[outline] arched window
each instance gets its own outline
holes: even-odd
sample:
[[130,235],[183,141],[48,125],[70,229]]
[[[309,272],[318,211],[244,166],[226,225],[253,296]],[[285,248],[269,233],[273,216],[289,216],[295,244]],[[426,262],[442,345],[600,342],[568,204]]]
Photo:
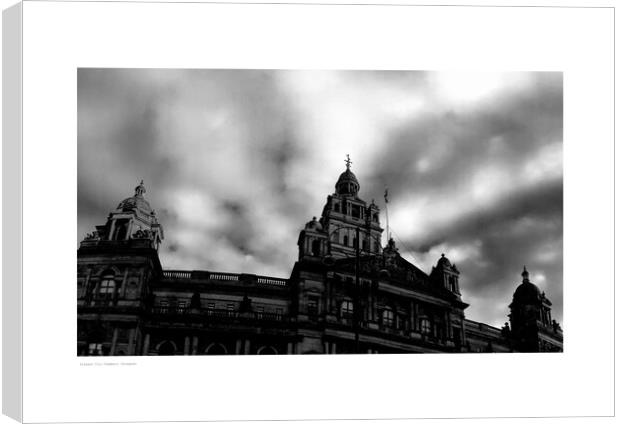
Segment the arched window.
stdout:
[[257,352],[258,355],[274,355],[278,354],[277,349],[276,349],[272,346],[264,346],[260,348],[259,348]]
[[113,273],[106,273],[101,277],[101,281],[99,286],[99,290],[98,294],[101,299],[112,299],[114,295],[116,287],[116,284]]
[[116,221],[116,224],[114,230],[113,240],[124,240],[126,237],[129,224],[129,220],[125,219],[121,219]]
[[166,356],[175,355],[176,350],[176,346],[173,342],[169,341],[164,341],[159,345],[158,350],[158,354],[161,356]]
[[348,318],[352,317],[354,308],[353,303],[352,301],[348,300],[343,300],[341,304],[341,316],[344,318]]
[[313,240],[312,243],[312,255],[315,256],[319,256],[320,254],[320,241],[318,240]]
[[387,308],[383,310],[382,317],[382,324],[387,327],[392,327],[394,323],[394,313],[392,309],[391,308]]
[[226,355],[227,353],[225,346],[219,343],[213,343],[209,345],[205,351],[205,354],[210,355]]
[[426,318],[422,318],[420,321],[420,325],[421,331],[423,334],[430,334],[431,332],[431,325],[430,320]]

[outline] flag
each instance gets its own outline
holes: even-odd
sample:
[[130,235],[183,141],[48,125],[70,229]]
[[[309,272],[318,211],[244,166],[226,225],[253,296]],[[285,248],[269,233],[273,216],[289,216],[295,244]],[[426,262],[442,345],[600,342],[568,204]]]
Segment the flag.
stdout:
[[385,203],[389,203],[388,200],[388,190],[386,187],[384,195]]

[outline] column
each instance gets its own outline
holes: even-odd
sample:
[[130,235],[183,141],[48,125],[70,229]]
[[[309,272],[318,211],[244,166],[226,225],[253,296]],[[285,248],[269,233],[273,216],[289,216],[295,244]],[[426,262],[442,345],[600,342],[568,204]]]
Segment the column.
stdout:
[[249,355],[250,353],[250,340],[248,339],[246,339],[244,345],[244,353],[245,355]]
[[190,336],[185,336],[184,345],[184,355],[189,355],[190,351]]
[[337,343],[333,342],[331,344],[331,352],[332,354],[336,354],[337,352],[336,348],[336,344]]
[[133,228],[134,221],[132,220],[134,219],[130,219],[125,237],[126,240],[129,240],[131,236]]
[[287,345],[287,354],[289,354],[289,355],[294,353],[293,350],[293,344],[292,342],[288,342]]
[[110,352],[110,356],[113,356],[115,353],[118,336],[118,328],[115,327],[113,331],[112,345],[111,346]]
[[108,235],[108,239],[111,240],[114,233],[115,228],[116,224],[116,220],[113,220],[110,226],[110,230]]
[[125,297],[126,285],[129,268],[127,267],[126,267],[121,285],[120,292],[120,297],[123,298]]
[[193,355],[197,355],[198,347],[198,336],[193,336],[192,345],[192,349],[191,354]]
[[241,339],[237,339],[236,341],[235,348],[235,353],[236,355],[240,355],[242,351],[242,341]]
[[327,354],[329,353],[329,344],[328,342],[324,342],[324,353]]
[[143,351],[143,355],[148,355],[149,350],[150,338],[150,334],[147,333],[145,336],[144,340]]
[[80,297],[84,297],[86,301],[89,297],[89,292],[90,278],[92,272],[92,268],[88,267],[86,275],[84,285],[82,291],[79,295]]
[[136,328],[132,328],[129,330],[128,351],[128,355],[134,355],[135,353],[136,332]]

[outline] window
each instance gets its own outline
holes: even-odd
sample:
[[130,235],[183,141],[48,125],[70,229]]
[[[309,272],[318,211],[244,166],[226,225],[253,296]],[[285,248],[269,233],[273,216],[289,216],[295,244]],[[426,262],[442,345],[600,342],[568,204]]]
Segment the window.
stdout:
[[456,277],[452,276],[449,277],[450,290],[454,292],[456,292]]
[[108,275],[103,276],[100,284],[99,291],[99,295],[101,298],[110,299],[113,297],[115,290],[116,285],[115,283],[114,276],[110,274],[106,274]]
[[99,356],[103,355],[102,343],[90,343],[88,346],[88,355],[91,356]]
[[276,308],[276,319],[281,321],[283,313],[283,309],[281,308]]
[[177,304],[177,312],[180,313],[184,313],[186,309],[187,305],[187,302],[185,301],[179,301]]
[[160,300],[159,304],[160,312],[163,313],[168,313],[169,309],[169,304],[168,300]]
[[339,213],[340,211],[340,204],[336,202],[335,204],[334,202],[334,211]]
[[420,322],[420,324],[421,332],[424,334],[430,334],[431,332],[431,325],[430,320],[429,320],[426,318],[422,318]]
[[394,323],[394,314],[392,310],[393,309],[387,308],[383,310],[382,317],[382,324],[387,327],[392,327]]
[[357,219],[361,218],[361,210],[359,205],[352,205],[351,212],[352,217]]
[[318,240],[313,240],[312,243],[312,255],[315,256],[319,256],[320,254],[320,241]]
[[258,319],[261,319],[263,316],[264,311],[264,307],[263,306],[259,306],[257,307],[256,308],[256,314]]
[[112,239],[115,240],[124,240],[126,237],[129,224],[129,220],[125,219],[120,219],[122,220],[117,220],[115,223],[114,233]]
[[215,303],[211,302],[212,303],[207,303],[207,315],[213,315],[215,311]]
[[318,302],[316,298],[309,298],[307,306],[308,315],[312,316],[316,316],[318,313]]
[[260,355],[275,355],[277,354],[277,350],[272,346],[263,346],[257,350],[257,354]]
[[173,342],[169,341],[163,341],[165,342],[161,343],[158,349],[158,354],[162,356],[166,356],[175,355],[176,350],[176,346]]
[[234,310],[234,304],[232,303],[228,303],[227,306],[227,312],[229,316],[233,314]]
[[349,240],[348,235],[344,235],[343,241],[343,245],[346,246],[348,246]]
[[374,213],[373,216],[373,221],[377,223],[379,222],[379,220],[378,213]]
[[226,355],[227,353],[225,346],[219,343],[212,343],[212,344],[208,346],[205,352],[206,355]]
[[353,303],[352,301],[348,300],[343,300],[341,304],[341,316],[344,318],[348,318],[352,317],[354,308]]

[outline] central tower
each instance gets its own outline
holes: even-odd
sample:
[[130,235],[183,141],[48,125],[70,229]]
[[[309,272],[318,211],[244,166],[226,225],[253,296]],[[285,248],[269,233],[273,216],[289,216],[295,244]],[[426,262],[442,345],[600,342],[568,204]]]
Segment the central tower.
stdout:
[[380,210],[373,200],[370,204],[358,197],[360,186],[355,174],[351,170],[352,162],[347,154],[345,171],[341,173],[335,185],[335,192],[328,196],[319,221],[315,218],[307,224],[299,239],[300,258],[304,256],[323,256],[330,255],[336,258],[355,256],[355,252],[357,245],[357,234],[360,234],[359,247],[361,252],[378,254],[382,252],[381,241],[381,235],[383,230],[380,225],[379,215]]

